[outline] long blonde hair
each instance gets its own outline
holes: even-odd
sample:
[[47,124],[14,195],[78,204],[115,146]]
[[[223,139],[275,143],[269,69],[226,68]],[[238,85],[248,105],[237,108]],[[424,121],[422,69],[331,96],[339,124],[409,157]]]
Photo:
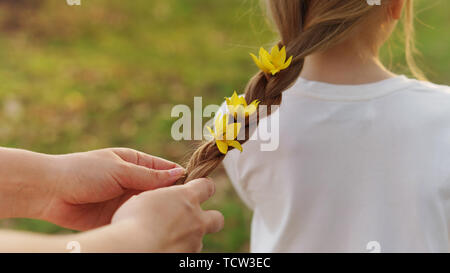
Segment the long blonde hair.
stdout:
[[[248,103],[258,99],[264,106],[280,105],[282,98],[282,93],[294,83],[300,74],[303,68],[305,57],[313,53],[324,50],[333,46],[349,37],[350,33],[366,19],[378,7],[370,5],[364,0],[266,0],[272,18],[278,30],[281,39],[277,45],[286,47],[288,56],[293,56],[292,65],[287,69],[282,71],[274,77],[268,77],[262,72],[257,73],[249,82],[244,95]],[[198,178],[207,177],[223,160],[225,155],[219,152],[213,139],[201,145],[193,154],[186,167],[187,175],[178,181],[178,185]],[[413,56],[414,47],[413,38],[413,0],[408,0],[407,5],[404,24],[406,43],[406,58],[411,70],[417,77],[422,78],[422,74],[415,64]],[[244,128],[249,129],[250,121],[246,119]],[[241,144],[245,143],[249,137],[248,131],[244,140],[240,140]]]

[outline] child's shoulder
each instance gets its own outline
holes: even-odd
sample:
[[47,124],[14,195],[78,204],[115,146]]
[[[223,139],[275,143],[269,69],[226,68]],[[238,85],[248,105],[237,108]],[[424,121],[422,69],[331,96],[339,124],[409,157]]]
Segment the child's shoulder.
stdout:
[[446,85],[442,85],[420,80],[412,79],[408,79],[407,84],[403,86],[403,90],[407,92],[402,92],[406,97],[401,99],[409,101],[408,105],[415,108],[416,110],[420,110],[425,108],[432,109],[434,113],[439,109],[444,112],[450,116],[450,87]]
[[445,98],[450,99],[450,86],[437,84],[425,81],[422,81],[414,79],[410,79],[410,84],[408,90],[411,91],[418,93],[425,93],[425,95],[432,95],[439,96],[445,99]]
[[403,110],[411,114],[409,115],[418,121],[421,120],[430,125],[440,124],[440,127],[445,127],[448,129],[450,125],[450,88],[449,86],[437,84],[429,82],[412,79],[410,79],[408,84],[405,88],[405,92],[402,93],[407,97],[399,98],[404,102],[400,102]]

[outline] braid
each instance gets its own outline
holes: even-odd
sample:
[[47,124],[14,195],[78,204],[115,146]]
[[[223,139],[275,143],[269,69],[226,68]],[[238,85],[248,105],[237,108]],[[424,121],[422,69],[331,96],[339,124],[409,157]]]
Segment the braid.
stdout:
[[[292,0],[269,0],[269,5],[272,11],[272,15],[283,39],[277,45],[286,47],[288,56],[294,56],[290,67],[281,71],[275,76],[268,76],[262,71],[256,74],[249,82],[246,88],[245,97],[247,103],[258,99],[261,105],[267,106],[267,116],[271,114],[270,106],[281,104],[283,91],[289,88],[298,78],[303,68],[305,57],[313,53],[333,45],[345,38],[352,30],[356,23],[364,17],[370,8],[364,2],[356,12],[344,15],[341,19],[335,15],[330,16],[329,20],[322,19],[311,25],[305,24],[307,14],[311,8],[318,8],[312,4],[328,2],[334,9],[346,1],[336,0],[324,1]],[[187,175],[179,180],[176,184],[183,184],[195,179],[208,176],[223,160],[226,156],[217,149],[214,139],[201,145],[193,154],[186,167]],[[246,118],[243,127],[245,131],[245,138],[238,141],[243,145],[250,137],[249,129],[253,122],[258,123],[261,116],[257,115],[256,122]]]
[[224,159],[225,155],[221,153],[217,148],[214,139],[201,145],[194,153],[190,159],[186,167],[187,176],[180,178],[177,184],[183,184],[195,179],[205,177],[209,175]]

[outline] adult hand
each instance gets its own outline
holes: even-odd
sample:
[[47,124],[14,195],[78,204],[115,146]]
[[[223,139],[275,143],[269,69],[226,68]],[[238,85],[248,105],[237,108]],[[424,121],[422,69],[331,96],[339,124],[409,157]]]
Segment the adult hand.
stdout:
[[[120,251],[169,252],[200,252],[202,248],[202,240],[205,234],[218,232],[224,227],[224,219],[221,213],[213,210],[203,211],[200,205],[211,197],[215,192],[215,184],[209,179],[197,179],[185,185],[171,187],[142,193],[132,198],[117,210],[112,220],[112,226],[119,225],[125,226],[123,233],[114,235],[114,241],[119,240]],[[115,249],[111,245],[108,249]]]
[[112,216],[119,206],[132,196],[141,192],[171,185],[185,173],[184,169],[174,163],[130,149],[117,148],[65,155],[50,155],[35,153],[23,150],[0,148],[0,199],[3,203],[0,207],[0,218],[11,218],[18,217],[43,219],[68,228],[80,230],[85,230],[101,226],[110,223]]
[[58,167],[58,174],[48,187],[52,189],[52,193],[45,208],[38,217],[67,228],[79,230],[86,230],[94,228],[110,223],[112,216],[119,207],[132,196],[141,192],[171,185],[185,173],[184,169],[174,163],[134,150],[122,148],[113,148],[87,152],[57,156],[55,162]]

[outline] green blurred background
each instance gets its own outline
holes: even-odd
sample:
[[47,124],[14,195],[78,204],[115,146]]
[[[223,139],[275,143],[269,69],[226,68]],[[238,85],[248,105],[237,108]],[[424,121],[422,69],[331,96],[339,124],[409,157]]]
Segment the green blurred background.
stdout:
[[[177,104],[193,105],[193,96],[202,96],[204,105],[221,103],[223,97],[243,88],[256,69],[248,55],[250,51],[255,52],[262,45],[269,47],[277,38],[266,23],[259,0],[129,0],[81,0],[81,6],[68,6],[65,0],[0,0],[0,146],[17,147],[45,153],[67,153],[116,146],[126,146],[183,163],[193,144],[187,141],[176,142],[171,139],[170,130],[175,119],[170,117],[171,108]],[[417,44],[423,56],[418,61],[432,81],[443,84],[450,84],[450,48],[449,44],[450,0],[427,1],[418,1]],[[215,175],[218,185],[218,194],[205,207],[220,209],[226,217],[226,225],[223,232],[205,237],[205,252],[235,252],[248,251],[248,246],[251,214],[237,197],[222,170],[217,170]],[[0,227],[51,233],[72,232],[42,221],[22,219],[0,220]],[[401,39],[394,39],[383,52],[385,63],[400,74],[405,72]]]

